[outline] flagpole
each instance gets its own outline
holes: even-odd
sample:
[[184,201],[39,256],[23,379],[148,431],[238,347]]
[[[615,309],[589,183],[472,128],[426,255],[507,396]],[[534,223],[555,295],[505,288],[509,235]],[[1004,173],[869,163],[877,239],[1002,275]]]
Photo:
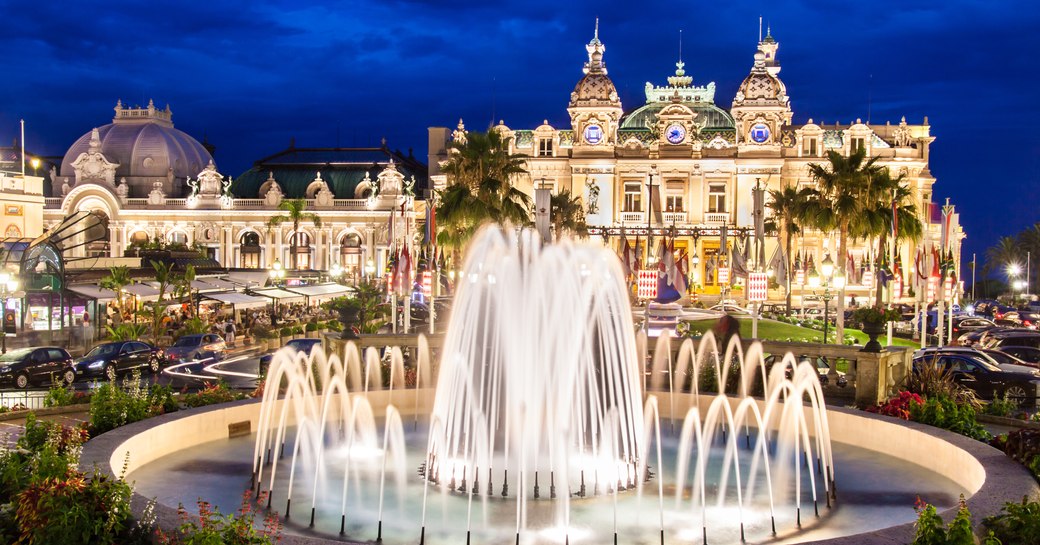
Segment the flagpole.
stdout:
[[972,264],[972,302],[976,301],[975,294],[975,288],[976,278],[975,274],[976,266],[976,255],[977,254],[973,253]]

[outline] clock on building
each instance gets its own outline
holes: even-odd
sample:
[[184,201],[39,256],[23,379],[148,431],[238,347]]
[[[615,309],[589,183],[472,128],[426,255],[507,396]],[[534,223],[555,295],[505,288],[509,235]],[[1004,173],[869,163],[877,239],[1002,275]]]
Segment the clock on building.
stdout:
[[757,123],[751,127],[750,134],[750,139],[755,142],[761,144],[769,140],[770,136],[770,130],[768,126],[762,123]]
[[603,129],[598,125],[592,124],[585,127],[583,135],[585,142],[591,145],[597,145],[603,140]]
[[671,124],[666,129],[665,133],[667,141],[673,144],[680,144],[686,139],[686,131],[685,127],[679,124]]

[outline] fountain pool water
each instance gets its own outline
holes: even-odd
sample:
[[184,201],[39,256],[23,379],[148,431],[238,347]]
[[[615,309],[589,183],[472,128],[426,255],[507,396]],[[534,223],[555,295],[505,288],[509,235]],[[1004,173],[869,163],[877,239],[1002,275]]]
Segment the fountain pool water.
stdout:
[[[491,227],[480,232],[467,257],[437,365],[421,337],[414,353],[415,389],[405,388],[404,354],[395,347],[384,360],[373,348],[363,353],[350,343],[343,354],[307,356],[280,351],[272,361],[251,454],[240,440],[197,450],[225,460],[216,467],[248,458],[253,463],[243,473],[258,496],[264,492],[294,532],[393,543],[725,543],[796,540],[864,527],[839,504],[881,483],[910,507],[914,493],[933,491],[938,501],[952,502],[959,488],[919,470],[898,469],[880,478],[863,465],[902,468],[903,463],[832,446],[817,371],[788,355],[770,370],[757,343],[744,354],[736,342],[720,348],[709,333],[698,345],[686,338],[674,353],[666,336],[658,340],[652,361],[647,360],[647,339],[633,330],[631,311],[617,256],[598,244],[571,242],[542,246],[533,232],[509,233]],[[176,456],[149,467],[178,471],[186,461]],[[227,471],[214,471],[208,489],[226,489]]]

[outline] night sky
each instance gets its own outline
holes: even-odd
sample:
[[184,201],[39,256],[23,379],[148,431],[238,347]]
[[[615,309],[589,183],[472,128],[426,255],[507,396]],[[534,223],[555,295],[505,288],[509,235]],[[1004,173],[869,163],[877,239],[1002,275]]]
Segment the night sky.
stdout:
[[696,85],[717,82],[716,103],[728,109],[736,88],[751,68],[761,14],[780,44],[778,55],[797,123],[865,120],[919,123],[928,115],[935,141],[931,161],[937,203],[951,196],[969,236],[964,261],[992,244],[998,236],[1012,234],[1040,220],[1040,122],[1036,36],[1040,27],[1040,5],[1033,0],[868,1],[729,2],[533,1],[523,3],[439,1],[255,2],[208,0],[204,2],[0,2],[0,52],[6,75],[0,89],[0,141],[7,145],[17,136],[19,118],[26,119],[28,151],[60,156],[78,136],[110,121],[117,98],[126,105],[171,104],[176,127],[217,146],[215,157],[221,172],[237,176],[257,159],[284,149],[294,136],[298,146],[378,146],[384,136],[390,146],[425,158],[427,126],[454,126],[461,116],[469,129],[481,130],[502,118],[512,128],[535,128],[544,118],[557,127],[570,127],[565,108],[581,69],[597,15],[607,66],[627,112],[643,103],[645,81],[664,86],[679,54],[679,30],[683,30],[683,60]]

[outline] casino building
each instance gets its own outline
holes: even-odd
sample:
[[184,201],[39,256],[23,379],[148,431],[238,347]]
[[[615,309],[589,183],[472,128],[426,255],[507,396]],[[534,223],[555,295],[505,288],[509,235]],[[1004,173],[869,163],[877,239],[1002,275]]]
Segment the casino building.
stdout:
[[[661,236],[673,237],[678,256],[684,251],[690,256],[691,289],[703,295],[719,294],[721,286],[716,270],[727,262],[720,244],[726,226],[728,246],[743,244],[754,224],[753,188],[773,189],[811,184],[810,163],[826,163],[828,150],[847,155],[861,148],[894,175],[902,175],[915,195],[927,233],[920,245],[938,242],[940,226],[932,189],[936,181],[929,168],[929,149],[934,139],[926,117],[922,124],[909,124],[905,118],[895,123],[867,124],[858,119],[850,123],[824,123],[811,118],[795,123],[792,99],[779,75],[778,43],[769,33],[760,40],[750,60],[751,69],[728,104],[716,102],[716,83],[696,84],[680,60],[664,85],[645,84],[645,104],[623,105],[604,63],[605,44],[599,38],[598,31],[586,47],[588,59],[568,101],[569,126],[555,127],[545,122],[536,128],[510,128],[501,122],[493,128],[509,136],[513,152],[526,155],[528,173],[514,182],[531,195],[537,187],[581,195],[592,231],[618,249],[623,229],[631,245],[639,238],[642,263],[653,262]],[[449,182],[437,165],[447,157],[449,142],[466,132],[461,120],[454,131],[442,127],[429,129],[431,183],[439,189]],[[829,253],[837,260],[837,236],[812,231],[796,239],[793,255],[811,256],[817,265]],[[860,297],[868,293],[870,275],[850,275],[846,295]],[[903,278],[908,278],[917,246],[902,245]],[[856,269],[869,257],[863,241],[850,245]],[[954,251],[958,263],[962,231],[955,226]],[[776,236],[767,238],[766,262],[776,247]],[[648,248],[646,241],[648,233],[655,238]]]

